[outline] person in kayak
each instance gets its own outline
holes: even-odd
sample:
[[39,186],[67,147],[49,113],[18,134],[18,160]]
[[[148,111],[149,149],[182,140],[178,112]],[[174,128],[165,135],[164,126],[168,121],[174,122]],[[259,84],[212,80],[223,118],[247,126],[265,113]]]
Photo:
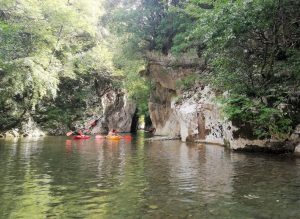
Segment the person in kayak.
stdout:
[[77,131],[75,127],[72,127],[70,132],[67,133],[67,136],[73,135],[78,136],[76,135],[83,136],[83,133],[80,129],[78,130]]
[[78,131],[74,131],[73,134],[74,135],[78,135],[82,136],[83,134],[84,133],[80,130],[76,130]]
[[94,120],[92,123],[90,123],[89,131],[90,130],[95,127],[98,123],[99,119]]
[[116,136],[117,134],[117,130],[113,129],[109,131],[108,135],[111,135]]

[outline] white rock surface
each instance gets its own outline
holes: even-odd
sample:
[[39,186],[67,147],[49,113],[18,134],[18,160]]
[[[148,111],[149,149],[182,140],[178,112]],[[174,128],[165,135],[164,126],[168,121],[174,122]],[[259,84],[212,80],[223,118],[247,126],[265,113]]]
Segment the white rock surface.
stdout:
[[[156,62],[149,64],[147,76],[155,83],[155,89],[151,91],[151,96],[149,106],[150,115],[157,135],[180,136],[182,141],[197,141],[228,145],[231,149],[254,148],[271,148],[274,142],[274,152],[282,147],[278,141],[266,140],[252,140],[244,138],[238,133],[239,129],[232,124],[232,122],[227,120],[222,113],[221,104],[216,101],[216,94],[209,85],[200,84],[200,83],[194,85],[194,88],[184,92],[176,87],[176,83],[186,76],[198,71],[195,67],[186,66],[184,68],[169,66],[165,62]],[[300,151],[299,144],[295,150]],[[222,94],[226,98],[227,93]],[[243,136],[248,134],[243,132]],[[295,138],[299,138],[298,134]],[[286,143],[282,142],[283,146]],[[291,147],[288,148],[289,152]],[[300,125],[299,130],[300,133]]]

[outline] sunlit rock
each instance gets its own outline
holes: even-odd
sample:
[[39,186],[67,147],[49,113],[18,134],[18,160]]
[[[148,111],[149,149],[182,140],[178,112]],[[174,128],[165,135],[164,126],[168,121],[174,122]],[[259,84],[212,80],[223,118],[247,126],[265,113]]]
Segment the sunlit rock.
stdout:
[[283,141],[279,141],[275,139],[256,139],[253,135],[252,130],[248,127],[242,127],[235,123],[226,119],[222,112],[222,105],[217,101],[217,97],[221,95],[225,98],[229,93],[218,94],[207,84],[197,83],[192,83],[188,89],[183,89],[178,85],[188,75],[194,72],[199,72],[200,76],[204,72],[198,60],[198,65],[186,64],[187,62],[179,62],[175,65],[176,61],[169,57],[164,58],[160,57],[151,56],[145,76],[152,80],[155,85],[151,93],[149,104],[150,117],[156,130],[156,135],[175,136],[180,136],[182,141],[187,141],[206,142],[225,145],[233,150],[260,151],[274,153],[278,153],[293,152],[296,146],[296,151],[300,150],[298,145],[299,139],[300,128],[292,135],[290,140]]

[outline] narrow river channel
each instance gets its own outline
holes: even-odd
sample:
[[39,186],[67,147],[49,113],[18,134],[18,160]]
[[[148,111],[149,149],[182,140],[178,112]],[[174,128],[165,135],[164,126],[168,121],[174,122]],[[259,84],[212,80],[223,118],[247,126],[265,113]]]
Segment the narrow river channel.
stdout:
[[131,141],[109,141],[101,139],[77,140],[71,140],[66,137],[49,137],[33,140],[4,141],[0,139],[0,218],[231,218],[299,218],[300,204],[300,159],[286,155],[277,156],[256,154],[244,154],[231,152],[219,146],[210,145],[202,146],[175,141],[147,142],[142,132]]

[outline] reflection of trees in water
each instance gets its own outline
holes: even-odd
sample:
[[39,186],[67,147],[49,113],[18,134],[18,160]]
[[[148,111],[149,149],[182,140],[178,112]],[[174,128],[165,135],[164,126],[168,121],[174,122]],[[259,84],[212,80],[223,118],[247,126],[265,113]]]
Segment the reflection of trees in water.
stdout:
[[[0,190],[10,190],[1,197],[5,204],[1,204],[1,212],[15,211],[15,216],[24,216],[35,213],[38,215],[43,213],[48,216],[73,217],[84,217],[88,215],[126,215],[128,210],[139,211],[143,201],[142,194],[145,188],[144,177],[144,169],[143,165],[144,148],[142,144],[133,147],[127,142],[120,142],[100,144],[92,140],[88,141],[67,141],[63,137],[60,141],[59,138],[50,138],[36,145],[27,144],[23,143],[12,148],[15,152],[13,153],[6,147],[7,153],[12,153],[13,156],[2,153],[5,159],[1,159],[4,163],[1,170],[1,176],[6,175],[14,176],[18,178],[19,185],[11,185],[10,181],[5,179],[0,179],[0,183],[10,185],[8,188],[1,186]],[[16,211],[16,204],[21,206],[26,203],[28,206],[21,211]],[[16,200],[15,195],[20,193],[24,194],[20,198]],[[38,200],[41,205],[36,205],[34,200]],[[20,171],[20,174],[15,175],[14,171]],[[25,161],[31,165],[24,165]]]
[[[16,208],[16,201],[17,197],[22,191],[22,187],[18,187],[19,183],[24,180],[26,167],[23,163],[24,159],[22,159],[23,155],[21,152],[19,142],[15,141],[8,142],[8,141],[1,140],[0,145],[0,167],[1,165],[0,172],[0,199],[1,197],[0,211],[3,217],[7,216],[8,217],[12,211]],[[20,174],[14,174],[17,170]],[[15,183],[10,185],[13,181]]]
[[66,138],[47,138],[43,141],[29,142],[15,142],[0,148],[0,177],[0,195],[1,199],[0,210],[6,216],[12,212],[14,217],[27,217],[31,214],[59,217],[113,217],[130,218],[140,215],[146,215],[153,218],[184,218],[192,215],[193,218],[215,218],[274,217],[282,216],[288,212],[282,208],[288,206],[289,212],[286,216],[296,218],[297,207],[299,203],[299,195],[300,174],[298,170],[300,161],[290,158],[231,153],[218,146],[205,146],[187,145],[178,141],[148,142],[138,138],[130,142],[122,141],[99,141],[92,139],[85,141],[66,141]]
[[5,152],[0,154],[0,164],[1,168],[0,173],[0,189],[1,205],[0,212],[4,212],[11,218],[30,218],[33,214],[37,217],[44,217],[45,213],[50,208],[49,203],[53,202],[54,198],[50,194],[50,188],[51,176],[45,172],[40,173],[36,164],[37,157],[39,157],[42,152],[42,147],[40,147],[43,142],[39,139],[26,138],[28,139],[22,139],[15,142],[4,148]]
[[[154,217],[181,217],[177,214],[179,209],[183,207],[178,198],[181,194],[180,188],[180,178],[178,171],[180,164],[179,152],[180,148],[177,141],[155,141],[153,142],[149,142],[145,145],[147,157],[146,156],[145,167],[146,167],[145,178],[147,179],[148,187],[144,194],[146,201],[147,205],[157,208],[157,210],[153,212],[150,211],[150,214]],[[149,207],[147,206],[147,210],[149,211]]]
[[107,162],[104,163],[108,163],[112,162],[114,167],[111,173],[111,179],[108,181],[111,183],[111,187],[109,188],[108,193],[105,197],[106,203],[107,201],[106,212],[103,214],[109,217],[132,217],[135,215],[141,215],[142,204],[144,200],[143,197],[143,192],[146,185],[144,177],[144,148],[143,144],[132,144],[128,141],[120,141],[112,143],[108,142],[105,148],[107,150],[108,156],[104,156]]
[[233,174],[228,153],[225,152],[223,147],[215,146],[199,147],[194,144],[187,145],[178,141],[166,141],[162,142],[152,142],[147,145],[148,152],[147,153],[150,158],[147,163],[147,171],[151,171],[146,174],[149,184],[148,198],[149,203],[158,203],[160,210],[159,215],[163,215],[167,217],[177,217],[181,218],[188,217],[191,212],[194,217],[202,217],[206,216],[207,206],[212,205],[220,200],[220,196],[224,194],[230,194],[232,190],[231,179]]

